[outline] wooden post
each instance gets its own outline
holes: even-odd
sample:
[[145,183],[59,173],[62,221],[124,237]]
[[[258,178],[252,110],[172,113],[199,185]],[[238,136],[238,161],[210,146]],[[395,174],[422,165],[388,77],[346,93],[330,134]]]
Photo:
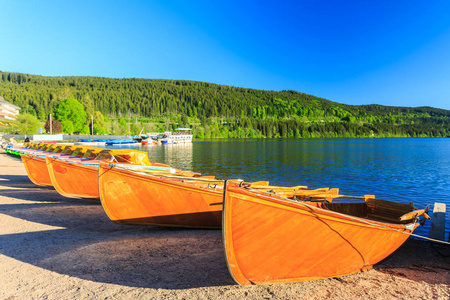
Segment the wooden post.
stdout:
[[431,224],[429,236],[431,238],[444,241],[445,239],[445,223],[446,205],[443,203],[435,203],[434,205],[433,214],[431,220]]

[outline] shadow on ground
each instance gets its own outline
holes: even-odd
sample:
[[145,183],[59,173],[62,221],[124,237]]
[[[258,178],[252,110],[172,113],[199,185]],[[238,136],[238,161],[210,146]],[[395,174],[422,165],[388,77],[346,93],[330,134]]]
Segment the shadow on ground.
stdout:
[[[30,181],[27,175],[8,175],[0,174],[0,187],[19,188],[35,188],[38,186],[36,185]],[[53,189],[53,187],[43,187],[41,188],[49,189]]]
[[438,244],[422,240],[414,239],[409,239],[404,245],[388,258],[374,267],[374,269],[383,273],[398,276],[419,282],[423,281],[432,284],[450,284],[450,246],[446,245]]
[[[228,272],[223,251],[220,230],[188,230],[146,226],[126,226],[117,224],[108,219],[100,204],[90,200],[68,199],[56,202],[47,201],[52,191],[36,191],[41,201],[28,197],[19,197],[23,200],[30,200],[30,204],[0,204],[0,213],[25,221],[36,223],[38,227],[42,225],[57,227],[53,230],[48,230],[7,234],[0,234],[0,253],[24,262],[59,273],[94,281],[137,287],[176,289],[213,286],[232,285],[234,282]],[[32,231],[28,227],[23,231]]]

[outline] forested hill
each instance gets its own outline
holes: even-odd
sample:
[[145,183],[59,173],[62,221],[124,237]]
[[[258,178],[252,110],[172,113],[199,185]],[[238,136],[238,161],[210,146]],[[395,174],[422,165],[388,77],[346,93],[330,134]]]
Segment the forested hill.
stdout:
[[[366,105],[354,106],[341,104],[296,91],[269,91],[234,87],[209,83],[183,80],[137,79],[120,79],[89,77],[48,77],[18,73],[0,72],[0,96],[22,108],[21,112],[33,114],[43,121],[52,113],[59,102],[67,98],[74,98],[83,104],[88,116],[98,111],[109,118],[110,123],[121,118],[129,122],[151,123],[166,123],[160,126],[192,126],[198,137],[359,137],[384,136],[450,136],[450,111],[428,107],[411,108],[374,105]],[[111,124],[109,131],[114,131]]]

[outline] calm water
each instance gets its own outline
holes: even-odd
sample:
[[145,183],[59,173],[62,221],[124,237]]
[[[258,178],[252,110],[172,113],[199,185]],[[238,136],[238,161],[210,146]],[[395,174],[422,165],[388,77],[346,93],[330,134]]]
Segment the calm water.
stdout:
[[[214,175],[223,179],[232,178],[250,181],[267,180],[276,185],[306,185],[311,188],[326,187],[339,187],[342,193],[354,195],[375,194],[377,198],[407,203],[412,202],[420,209],[429,204],[431,215],[434,202],[445,203],[450,212],[450,139],[428,138],[396,138],[394,139],[267,139],[215,140],[197,141],[189,145],[165,145],[145,146],[140,149],[148,151],[152,161],[163,162],[175,167],[200,172],[205,175]],[[428,236],[430,223],[428,220],[425,227],[420,227],[416,233]],[[449,227],[447,214],[446,226],[448,235]]]

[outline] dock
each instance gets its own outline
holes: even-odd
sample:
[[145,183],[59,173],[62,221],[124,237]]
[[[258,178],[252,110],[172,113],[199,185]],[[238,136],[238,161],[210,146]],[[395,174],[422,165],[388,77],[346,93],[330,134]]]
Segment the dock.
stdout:
[[433,212],[431,220],[431,225],[429,235],[430,238],[438,240],[445,241],[446,213],[446,204],[442,203],[435,203],[434,205]]

